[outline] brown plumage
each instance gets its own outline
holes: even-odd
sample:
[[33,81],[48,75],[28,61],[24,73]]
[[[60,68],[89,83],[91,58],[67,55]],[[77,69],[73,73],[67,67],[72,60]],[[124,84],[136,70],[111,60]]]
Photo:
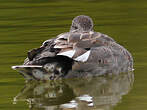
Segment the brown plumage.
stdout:
[[91,18],[87,16],[83,15],[82,15],[73,19],[73,21],[69,32],[63,33],[57,36],[56,38],[47,40],[43,44],[40,48],[34,49],[28,52],[28,58],[25,60],[24,65],[42,65],[43,67],[47,67],[52,64],[54,77],[56,73],[57,77],[63,77],[94,76],[112,73],[115,73],[126,72],[133,69],[133,59],[130,53],[123,47],[110,37],[102,33],[93,31],[93,22]]

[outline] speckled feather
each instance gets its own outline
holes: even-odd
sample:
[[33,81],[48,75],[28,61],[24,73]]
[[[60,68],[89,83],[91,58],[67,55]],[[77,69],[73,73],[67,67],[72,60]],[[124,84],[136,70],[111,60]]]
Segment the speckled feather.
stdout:
[[[43,65],[43,67],[47,66],[49,68],[45,70],[50,72],[50,68],[53,68],[53,75],[58,75],[59,78],[61,74],[61,76],[64,77],[68,77],[73,76],[72,73],[80,72],[80,74],[83,70],[83,73],[84,77],[86,72],[87,74],[95,76],[100,75],[108,73],[115,73],[126,72],[130,69],[131,70],[133,70],[133,59],[130,53],[122,46],[117,43],[110,37],[106,35],[99,32],[94,32],[93,29],[93,22],[91,18],[87,16],[83,15],[74,18],[69,32],[63,33],[57,36],[56,38],[47,40],[43,43],[41,47],[32,50],[28,52],[28,58],[25,60],[24,65]],[[74,76],[78,76],[78,74],[74,74]],[[38,75],[37,73],[36,72],[33,74]]]
[[[92,51],[91,48],[95,48],[95,47],[98,47],[101,48],[101,46],[106,46],[109,45],[109,42],[115,42],[113,39],[103,34],[97,32],[93,32],[94,31],[86,32],[86,33],[68,32],[68,33],[64,33],[59,35],[59,36],[57,36],[57,39],[55,39],[55,45],[54,48],[58,48],[58,49],[61,49],[61,51],[57,55],[64,55],[64,56],[67,56],[74,59],[75,60],[78,59],[78,61],[82,61],[83,62],[87,61],[88,59],[87,57],[89,57],[91,55],[90,53],[89,54],[87,54],[87,56],[82,56],[85,57],[85,59],[79,56],[83,55],[84,53],[86,53],[87,51],[90,51],[90,52]],[[74,51],[71,51],[71,50],[74,50]],[[68,52],[70,53],[68,54]],[[82,59],[80,60],[80,58]],[[86,58],[87,60],[85,60]],[[72,53],[72,52],[74,52]],[[69,54],[71,54],[69,55]],[[84,60],[83,59],[84,59]]]

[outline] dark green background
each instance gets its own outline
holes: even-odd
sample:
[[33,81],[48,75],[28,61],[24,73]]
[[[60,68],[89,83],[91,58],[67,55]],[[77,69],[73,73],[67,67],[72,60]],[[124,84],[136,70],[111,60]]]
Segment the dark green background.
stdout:
[[13,98],[20,90],[24,85],[24,78],[15,71],[11,69],[11,65],[18,65],[22,64],[28,50],[40,46],[43,41],[56,36],[61,33],[66,32],[70,29],[71,21],[75,16],[83,14],[87,15],[93,18],[95,26],[94,28],[96,32],[97,31],[107,34],[112,37],[118,42],[126,48],[132,53],[134,59],[135,79],[134,85],[131,91],[126,95],[122,97],[121,103],[118,103],[114,108],[114,110],[147,110],[147,36],[147,0],[0,0],[0,110],[11,110],[9,109],[17,110],[28,110],[28,105],[24,102],[19,102],[14,105],[13,102]]

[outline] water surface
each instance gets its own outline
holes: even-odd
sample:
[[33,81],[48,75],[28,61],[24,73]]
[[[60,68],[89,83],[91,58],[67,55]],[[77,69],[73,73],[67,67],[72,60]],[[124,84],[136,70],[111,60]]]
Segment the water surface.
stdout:
[[[46,109],[52,110],[57,109],[64,109],[63,105],[64,106],[70,106],[61,104],[72,104],[72,106],[76,106],[77,102],[79,105],[79,109],[86,109],[123,110],[140,110],[138,109],[147,110],[147,89],[146,85],[147,81],[147,73],[146,75],[147,67],[147,36],[147,20],[146,22],[147,14],[147,1],[145,0],[100,0],[77,0],[79,1],[71,0],[20,0],[0,0],[0,67],[0,109],[5,110],[9,110],[10,108],[16,110],[22,110],[35,109],[43,110]],[[134,75],[135,77],[129,81],[128,80],[126,75],[119,76],[115,78],[98,78],[93,81],[90,80],[88,84],[76,85],[77,84],[69,85],[73,82],[68,82],[53,84],[56,87],[52,88],[48,83],[47,85],[43,84],[41,85],[34,82],[25,84],[25,81],[21,75],[9,68],[13,65],[18,65],[22,64],[26,56],[27,51],[33,48],[40,46],[43,41],[50,38],[54,37],[61,33],[68,31],[71,24],[71,20],[76,16],[82,14],[88,15],[93,18],[95,26],[95,30],[109,35],[126,48],[132,53],[134,60],[134,69],[135,67]],[[32,93],[37,86],[40,90],[44,90],[44,85],[47,89],[45,92],[49,92],[51,96],[56,96],[55,100],[50,101],[50,97],[46,98],[41,95],[36,95]],[[36,96],[43,104],[45,103],[50,108],[41,108],[37,106],[30,104],[30,100],[24,100],[27,99],[36,99]],[[83,101],[79,99],[85,100],[85,97],[87,101],[92,100],[93,104],[99,104],[87,108],[88,104],[92,104],[91,102]],[[106,97],[106,101],[103,96],[110,96],[114,95],[112,102],[114,103],[109,102],[110,97]],[[19,93],[21,96],[18,101],[13,101]],[[109,87],[110,91],[113,88],[114,91],[106,93]],[[59,89],[60,92],[59,97],[61,95],[60,99],[57,94]],[[25,90],[23,95],[21,91]],[[27,91],[31,91],[29,95]],[[40,94],[46,95],[44,92]],[[117,85],[114,86],[114,81]],[[120,85],[120,88],[115,88]],[[51,91],[55,91],[51,94],[50,93]],[[100,106],[100,101],[103,106]],[[108,102],[104,104],[103,101]],[[39,104],[37,101],[35,105]],[[107,81],[103,84],[103,81]],[[115,90],[119,90],[116,93]],[[125,86],[127,88],[122,88]]]

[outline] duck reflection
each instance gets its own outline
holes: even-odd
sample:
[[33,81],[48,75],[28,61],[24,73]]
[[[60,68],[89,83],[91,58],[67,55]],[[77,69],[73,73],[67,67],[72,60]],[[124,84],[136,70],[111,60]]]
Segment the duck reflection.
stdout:
[[117,103],[121,101],[122,96],[127,94],[132,87],[134,80],[134,75],[131,71],[131,73],[123,73],[118,75],[108,76],[99,77],[95,78],[79,79],[68,79],[55,81],[45,82],[47,83],[33,81],[26,83],[25,87],[21,90],[21,91],[14,99],[14,103],[18,104],[17,103],[17,101],[28,101],[30,110],[69,110],[73,109],[78,110],[106,110],[111,110]]

